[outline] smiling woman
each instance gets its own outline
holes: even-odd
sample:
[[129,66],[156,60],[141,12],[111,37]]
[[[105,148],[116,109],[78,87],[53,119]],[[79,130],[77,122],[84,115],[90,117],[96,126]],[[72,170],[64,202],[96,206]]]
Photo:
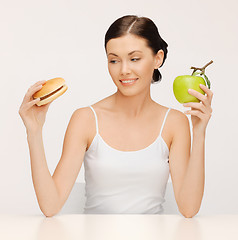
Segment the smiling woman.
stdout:
[[117,88],[116,92],[92,105],[75,110],[67,127],[63,146],[62,155],[53,175],[50,175],[46,162],[42,137],[42,130],[49,105],[37,107],[32,99],[32,95],[39,90],[40,81],[32,86],[27,92],[19,111],[27,130],[31,161],[33,182],[39,204],[42,211],[46,216],[53,216],[61,210],[71,191],[83,162],[85,169],[85,192],[86,200],[84,214],[163,214],[163,206],[166,188],[170,172],[176,201],[180,212],[186,217],[192,217],[197,213],[200,207],[203,194],[204,180],[204,147],[206,126],[210,117],[212,92],[204,86],[203,90],[207,93],[206,97],[195,91],[190,93],[202,101],[199,105],[191,105],[193,111],[191,111],[193,126],[193,147],[190,155],[191,142],[189,121],[185,114],[177,110],[163,106],[152,99],[150,93],[151,84],[161,81],[162,76],[158,70],[164,63],[167,55],[167,43],[162,39],[154,22],[148,18],[131,15],[126,15],[116,20],[109,28],[105,36],[105,48],[108,61],[108,69],[111,77]]

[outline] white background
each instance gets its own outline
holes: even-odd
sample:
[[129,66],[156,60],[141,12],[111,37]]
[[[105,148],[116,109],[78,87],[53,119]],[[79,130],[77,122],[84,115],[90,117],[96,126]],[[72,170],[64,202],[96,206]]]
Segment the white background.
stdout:
[[[238,21],[237,16],[238,4],[236,0],[216,1],[210,0],[173,0],[167,1],[153,0],[109,1],[43,0],[39,1],[25,0],[4,1],[0,0],[0,27],[1,31],[0,44],[1,93],[0,98],[1,109],[0,128],[0,213],[16,214],[21,213],[41,213],[36,198],[32,182],[29,153],[24,125],[18,113],[19,107],[28,88],[36,82],[42,80],[46,80],[56,77],[63,77],[66,81],[68,88],[67,92],[52,103],[48,111],[43,131],[43,137],[46,157],[49,168],[52,175],[61,155],[64,136],[69,120],[74,110],[90,105],[115,92],[116,88],[108,72],[104,43],[105,34],[112,22],[123,15],[132,14],[151,18],[157,26],[162,37],[168,44],[168,56],[163,66],[159,69],[162,75],[162,82],[151,86],[151,94],[153,99],[162,105],[183,111],[187,109],[178,103],[173,95],[172,87],[175,76],[191,74],[191,66],[202,67],[211,60],[215,61],[205,71],[211,82],[211,89],[214,94],[212,105],[213,114],[207,127],[205,154],[205,169],[206,175],[205,190],[201,208],[199,214],[226,214],[238,213],[238,174],[237,139],[238,130],[237,123],[238,112],[236,103],[238,82],[237,71],[237,63]],[[84,168],[82,167],[77,181],[84,181]]]

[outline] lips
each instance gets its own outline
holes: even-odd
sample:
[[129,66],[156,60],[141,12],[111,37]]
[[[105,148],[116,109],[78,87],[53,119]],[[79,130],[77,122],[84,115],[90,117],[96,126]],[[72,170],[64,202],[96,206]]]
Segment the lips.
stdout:
[[133,80],[137,80],[139,78],[129,78],[127,79],[120,79],[121,83],[123,81]]

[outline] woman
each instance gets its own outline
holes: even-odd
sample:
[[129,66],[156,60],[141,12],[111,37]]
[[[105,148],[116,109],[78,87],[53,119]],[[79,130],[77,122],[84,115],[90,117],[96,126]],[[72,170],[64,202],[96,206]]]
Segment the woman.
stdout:
[[122,213],[155,214],[162,213],[166,186],[170,172],[176,200],[180,212],[186,217],[193,217],[199,210],[204,192],[204,149],[206,128],[212,112],[211,104],[213,93],[205,86],[200,86],[207,95],[203,95],[193,89],[190,94],[200,99],[200,103],[187,103],[186,106],[192,109],[185,114],[191,114],[193,129],[193,145],[190,153],[191,141],[190,128],[188,119],[184,113],[174,109],[167,108],[152,100],[150,93],[150,85],[161,80],[161,75],[157,68],[162,67],[167,55],[167,44],[161,37],[156,26],[150,18],[127,15],[116,20],[109,28],[105,37],[105,48],[108,60],[108,69],[113,81],[117,87],[117,91],[113,94],[90,106],[77,109],[72,115],[65,134],[62,155],[52,177],[47,167],[42,138],[42,130],[49,104],[39,107],[35,105],[38,100],[33,100],[32,95],[39,90],[44,82],[38,82],[29,88],[25,96],[19,111],[27,130],[27,137],[30,153],[33,182],[39,205],[45,216],[53,216],[59,212],[68,198],[79,172],[83,162],[85,166],[86,198],[85,213]]

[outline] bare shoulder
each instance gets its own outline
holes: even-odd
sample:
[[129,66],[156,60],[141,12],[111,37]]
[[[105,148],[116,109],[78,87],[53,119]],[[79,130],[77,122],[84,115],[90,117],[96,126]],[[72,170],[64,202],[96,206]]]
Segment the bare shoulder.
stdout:
[[189,120],[187,116],[182,112],[176,109],[171,109],[170,114],[169,120],[170,124],[170,127],[172,131],[172,135],[176,134],[178,132],[184,131],[184,130],[188,131],[190,129]]
[[75,110],[74,111],[72,115],[72,116],[79,117],[83,120],[87,120],[90,119],[90,114],[89,114],[91,110],[89,107],[83,107],[79,108]]
[[172,108],[170,109],[169,118],[169,122],[170,128],[172,131],[174,133],[185,127],[185,128],[189,126],[189,120],[187,116],[182,112],[176,109]]
[[175,121],[173,122],[179,124],[183,123],[188,122],[188,117],[182,112],[176,109],[172,109],[171,107],[170,116],[171,120]]
[[78,129],[82,130],[81,129],[86,127],[86,125],[88,117],[88,109],[85,107],[81,107],[83,108],[79,108],[75,110],[74,111],[71,116],[69,123],[70,124],[74,126],[74,128]]
[[[168,124],[170,129],[173,129],[179,127],[179,126],[189,124],[189,121],[187,116],[182,112],[176,109],[170,108],[170,111],[168,115]],[[165,106],[157,104],[159,111],[163,112],[167,112],[169,108]]]
[[84,107],[76,109],[74,112],[73,112],[70,120],[70,124],[73,126],[74,130],[80,134],[80,136],[84,136],[83,137],[86,142],[88,139],[90,128],[90,121],[92,121],[91,111],[93,111],[88,107]]

